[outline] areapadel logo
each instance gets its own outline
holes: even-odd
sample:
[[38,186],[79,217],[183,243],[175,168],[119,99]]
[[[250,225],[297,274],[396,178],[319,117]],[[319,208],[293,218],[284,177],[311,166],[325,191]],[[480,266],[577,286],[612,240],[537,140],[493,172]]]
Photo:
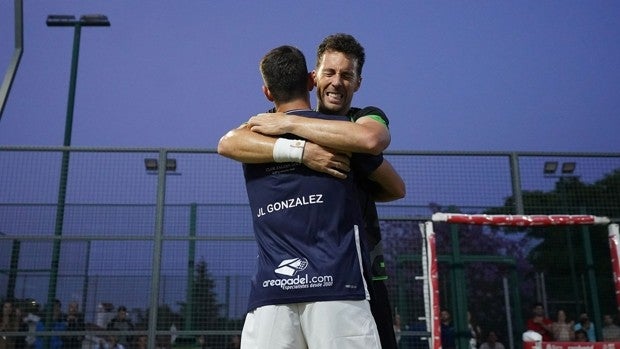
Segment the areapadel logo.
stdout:
[[284,260],[279,264],[277,269],[275,269],[275,272],[282,275],[291,276],[295,275],[298,272],[303,270],[307,268],[308,264],[307,259],[303,258],[295,258],[289,259]]

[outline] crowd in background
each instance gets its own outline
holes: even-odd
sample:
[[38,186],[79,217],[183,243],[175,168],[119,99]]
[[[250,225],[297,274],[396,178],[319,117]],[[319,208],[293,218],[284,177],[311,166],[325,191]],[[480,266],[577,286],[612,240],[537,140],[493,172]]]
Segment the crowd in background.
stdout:
[[[615,316],[606,313],[602,318],[601,338],[597,338],[594,323],[591,322],[587,313],[580,313],[576,321],[568,318],[565,310],[561,309],[557,310],[554,319],[545,316],[544,308],[541,303],[536,303],[532,308],[532,313],[527,321],[525,329],[539,333],[544,341],[551,342],[620,342],[620,313]],[[484,331],[468,311],[468,327],[470,335],[470,349],[505,349],[504,344],[499,340],[496,329],[488,329]],[[443,349],[455,349],[457,345],[454,325],[450,312],[444,309],[440,313],[441,323],[441,340]]]
[[[2,304],[2,317],[0,325],[0,349],[40,349],[44,348],[61,349],[144,349],[148,348],[148,338],[145,334],[131,335],[132,331],[137,330],[132,321],[125,306],[118,306],[110,316],[98,318],[95,324],[87,324],[84,320],[84,316],[79,310],[78,302],[70,302],[67,307],[67,313],[62,312],[62,303],[58,300],[53,301],[51,313],[49,330],[55,332],[66,332],[62,335],[42,336],[36,332],[46,331],[46,312],[40,310],[37,303],[33,302],[26,309],[22,309],[13,302],[6,300]],[[156,349],[170,349],[175,338],[170,336],[158,336],[156,340]],[[240,340],[239,335],[233,335],[225,345],[225,349],[239,349]],[[211,349],[206,345],[205,336],[200,336],[195,339],[196,348]],[[99,335],[96,331],[106,331],[107,335]],[[110,330],[119,334],[109,334]],[[10,333],[21,333],[18,335],[10,335]],[[78,333],[86,331],[85,334]]]
[[[55,300],[52,307],[51,331],[74,332],[61,336],[37,336],[36,332],[45,330],[45,314],[38,311],[38,306],[25,312],[10,301],[3,301],[2,306],[2,316],[0,324],[0,349],[23,349],[32,348],[37,349],[47,347],[58,349],[139,349],[147,348],[147,335],[129,336],[126,332],[136,330],[125,306],[116,307],[116,313],[107,319],[103,319],[99,324],[87,326],[76,302],[70,302],[67,307],[67,312],[63,313],[61,301]],[[572,342],[620,342],[620,316],[608,314],[603,315],[601,332],[603,338],[598,338],[594,323],[591,322],[587,313],[580,313],[576,320],[569,319],[564,309],[557,309],[553,318],[546,317],[542,303],[535,303],[532,308],[532,313],[526,324],[526,329],[539,333],[545,341]],[[470,349],[506,349],[494,328],[483,330],[468,311],[468,326],[470,334]],[[446,310],[441,310],[441,339],[443,349],[456,349],[455,330],[450,312]],[[240,337],[236,335],[231,337],[227,348],[234,349],[239,348]],[[118,335],[97,336],[90,334],[98,330],[119,331]],[[165,341],[157,341],[158,348],[165,349],[172,347],[168,337]],[[201,348],[207,348],[204,336],[199,336],[195,343]],[[398,339],[400,339],[400,322],[398,318],[394,320]],[[24,332],[22,336],[8,336],[3,333]],[[74,334],[86,330],[89,334],[84,336]]]

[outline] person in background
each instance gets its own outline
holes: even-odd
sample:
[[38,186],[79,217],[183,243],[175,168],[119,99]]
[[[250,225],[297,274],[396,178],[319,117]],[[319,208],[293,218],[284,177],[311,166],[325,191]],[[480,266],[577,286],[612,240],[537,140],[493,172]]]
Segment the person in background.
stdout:
[[[117,315],[111,319],[107,326],[107,330],[132,331],[134,327],[131,321],[127,316],[127,308],[124,306],[119,306],[117,310]],[[113,336],[117,343],[114,344],[119,344],[126,348],[131,341],[132,341],[132,337],[125,334],[121,334],[123,335]]]
[[480,345],[480,349],[505,349],[504,345],[500,342],[499,342],[495,331],[491,330],[487,333],[486,341],[484,342]]
[[[52,331],[57,331],[59,332],[66,331],[67,326],[66,317],[62,310],[62,305],[61,300],[55,299],[53,303],[52,314]],[[53,349],[60,349],[64,347],[63,337],[59,336],[52,336],[50,340],[50,347]]]
[[587,313],[581,313],[579,317],[578,322],[575,324],[573,329],[576,331],[582,330],[586,332],[588,341],[590,342],[594,342],[596,341],[596,337],[594,325],[589,319]]
[[588,342],[588,338],[587,333],[585,330],[581,329],[574,331],[574,341],[577,342]]
[[553,340],[556,341],[569,342],[574,340],[574,332],[573,327],[574,323],[573,321],[567,322],[566,312],[562,309],[559,309],[556,314],[556,321],[552,323],[552,328]]
[[470,333],[470,348],[476,348],[481,344],[482,340],[482,331],[476,320],[473,318],[470,311],[467,311],[468,329]]
[[527,329],[539,333],[542,337],[543,341],[553,341],[552,330],[552,325],[553,321],[545,316],[544,309],[542,303],[535,303],[532,308],[532,313],[531,317],[527,321]]
[[5,300],[2,305],[2,316],[0,324],[0,349],[14,349],[15,345],[16,337],[9,336],[5,336],[2,332],[17,332],[19,328],[18,320],[16,317],[13,304],[11,301]]
[[393,326],[395,337],[398,346],[399,342],[400,344],[401,337],[401,333],[402,331],[400,314],[396,311],[395,312]]
[[[83,315],[79,311],[79,307],[77,301],[73,301],[69,303],[66,316],[66,323],[67,321],[66,330],[69,331],[85,331],[85,325]],[[63,348],[70,349],[78,349],[82,348],[83,335],[70,335],[63,338],[64,346]]]
[[229,341],[227,349],[240,349],[241,341],[241,336],[237,334],[230,337],[230,341]]
[[29,326],[25,319],[21,308],[15,306],[15,316],[18,323],[18,331],[23,333],[23,336],[15,338],[15,349],[24,349],[28,347],[26,339],[27,339],[27,334],[29,331]]
[[447,310],[443,309],[440,313],[441,327],[441,343],[443,349],[455,349],[455,330],[454,325],[452,321],[451,313]]
[[602,333],[603,341],[610,342],[620,342],[620,326],[616,325],[613,320],[612,316],[608,314],[603,316],[603,322]]

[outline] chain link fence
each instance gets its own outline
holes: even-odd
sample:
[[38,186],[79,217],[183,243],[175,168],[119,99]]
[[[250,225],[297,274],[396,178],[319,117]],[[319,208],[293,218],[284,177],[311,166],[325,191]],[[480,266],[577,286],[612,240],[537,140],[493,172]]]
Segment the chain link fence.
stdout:
[[[108,336],[107,325],[120,306],[125,306],[134,328],[127,333],[134,342],[154,335],[162,346],[198,347],[201,335],[209,348],[226,348],[241,331],[256,251],[241,165],[220,156],[212,150],[192,149],[141,149],[37,147],[0,147],[0,298],[12,300],[24,315],[31,314],[49,327],[40,328],[36,335],[20,333],[41,339],[60,338],[57,332],[47,331],[54,320],[52,305],[57,298],[64,313],[71,302],[77,303],[86,323],[86,331],[78,334],[88,342]],[[427,347],[421,318],[425,315],[421,276],[419,224],[436,212],[527,214],[585,213],[620,218],[620,154],[528,153],[391,152],[386,155],[407,184],[407,196],[399,201],[379,204],[392,305],[401,318],[401,348]],[[563,309],[574,319],[583,311],[595,316],[615,312],[614,292],[605,227],[563,227],[520,229],[494,229],[476,226],[460,227],[445,225],[437,228],[437,245],[440,268],[441,306],[447,309],[467,309],[484,331],[495,330],[505,342],[521,331],[531,303],[543,300],[552,319],[556,310]],[[457,292],[466,292],[468,305],[457,304]],[[455,283],[454,272],[464,273],[466,285]],[[592,268],[597,276],[594,284],[587,276]],[[63,167],[63,154],[69,157],[68,165]]]

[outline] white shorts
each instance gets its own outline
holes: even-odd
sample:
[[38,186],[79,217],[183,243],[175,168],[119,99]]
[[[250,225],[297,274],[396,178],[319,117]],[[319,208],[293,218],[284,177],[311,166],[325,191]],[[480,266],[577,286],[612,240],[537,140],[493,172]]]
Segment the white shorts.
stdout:
[[376,325],[371,313],[369,304],[366,299],[356,301],[332,301],[274,305],[260,307],[247,314],[243,328],[241,339],[241,349],[373,349],[381,347]]

